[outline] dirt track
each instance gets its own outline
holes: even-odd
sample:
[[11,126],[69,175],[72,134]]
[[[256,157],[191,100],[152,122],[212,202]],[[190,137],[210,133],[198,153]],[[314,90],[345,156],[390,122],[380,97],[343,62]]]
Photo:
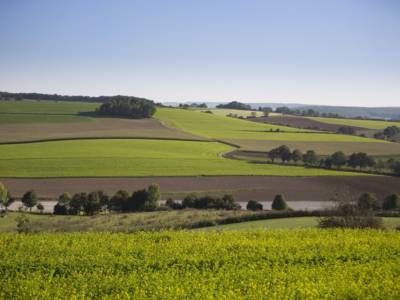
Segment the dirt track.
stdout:
[[111,194],[120,189],[131,191],[137,190],[145,187],[152,183],[159,183],[164,198],[169,197],[180,199],[185,195],[192,192],[202,192],[210,194],[232,193],[238,201],[246,201],[250,199],[262,201],[271,200],[277,193],[284,193],[290,201],[328,201],[333,199],[354,198],[365,192],[374,192],[381,198],[391,193],[400,192],[400,178],[379,176],[339,177],[328,176],[314,177],[281,177],[259,176],[211,176],[209,177],[155,177],[133,178],[87,178],[43,179],[0,179],[9,189],[14,196],[20,197],[27,190],[34,189],[40,198],[47,199],[54,199],[64,192],[80,192],[97,190],[101,189]]

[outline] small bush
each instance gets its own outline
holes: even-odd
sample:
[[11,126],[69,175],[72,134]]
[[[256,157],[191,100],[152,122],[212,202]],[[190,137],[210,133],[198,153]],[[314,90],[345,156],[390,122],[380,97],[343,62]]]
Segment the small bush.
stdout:
[[395,210],[400,209],[400,194],[393,194],[386,197],[383,202],[382,207],[385,210]]
[[279,194],[277,195],[276,195],[272,203],[272,209],[275,210],[286,210],[288,208],[285,197],[283,194]]
[[262,204],[255,200],[249,200],[247,204],[246,209],[249,210],[254,211],[263,210],[263,208]]
[[31,228],[30,220],[29,219],[25,214],[21,214],[16,218],[17,224],[17,232],[20,233],[28,233],[32,231]]

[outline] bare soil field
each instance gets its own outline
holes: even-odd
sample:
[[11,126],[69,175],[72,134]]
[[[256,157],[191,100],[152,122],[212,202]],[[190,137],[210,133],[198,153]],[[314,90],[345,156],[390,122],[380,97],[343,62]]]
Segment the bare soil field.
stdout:
[[155,119],[135,119],[101,118],[91,118],[89,122],[51,123],[15,124],[0,124],[0,143],[60,139],[83,138],[104,138],[119,137],[136,138],[140,137],[153,138],[188,139],[203,139],[190,134],[166,127]]
[[[266,117],[260,117],[248,119],[255,122],[266,123],[277,125],[308,129],[319,130],[323,130],[333,132],[337,132],[340,127],[343,127],[343,125],[325,123],[310,119],[302,117],[288,116],[270,116]],[[352,128],[355,130],[365,130],[366,128],[357,127],[353,126],[346,126]]]
[[299,149],[302,151],[313,150],[322,155],[328,155],[333,153],[336,151],[342,151],[348,154],[356,152],[365,152],[371,155],[398,155],[400,152],[400,143],[392,143],[370,142],[366,143],[354,142],[341,142],[337,141],[327,142],[317,141],[319,142],[305,141],[289,141],[281,140],[283,141],[249,140],[234,140],[232,139],[227,141],[239,146],[240,146],[241,150],[266,151],[265,152],[282,145],[286,145],[292,149]]
[[63,192],[85,192],[97,190],[103,190],[110,194],[120,189],[125,189],[131,192],[146,187],[153,182],[160,185],[163,200],[169,197],[180,200],[189,193],[197,193],[213,195],[231,194],[239,201],[247,201],[251,199],[262,201],[270,201],[277,193],[284,193],[289,201],[329,201],[340,199],[354,199],[362,193],[367,192],[375,193],[381,198],[391,193],[400,192],[400,178],[396,177],[374,176],[365,176],[293,177],[253,176],[206,176],[202,177],[157,177],[127,178],[92,178],[38,179],[0,179],[15,197],[21,197],[28,189],[34,189],[41,199],[54,200]]

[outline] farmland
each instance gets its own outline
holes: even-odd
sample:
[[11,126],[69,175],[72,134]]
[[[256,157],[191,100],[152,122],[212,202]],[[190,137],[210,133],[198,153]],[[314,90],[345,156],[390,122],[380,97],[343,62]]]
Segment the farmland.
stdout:
[[400,298],[399,276],[398,267],[399,263],[400,235],[394,231],[356,230],[327,230],[304,229],[246,232],[226,232],[222,233],[208,232],[173,232],[125,234],[92,233],[19,235],[0,234],[1,276],[0,297],[6,299],[17,297],[25,299],[97,298],[170,299],[241,298],[256,299],[309,298],[330,299],[334,298],[395,299]]
[[217,139],[237,138],[256,139],[262,139],[263,133],[270,130],[293,131],[291,132],[299,131],[299,129],[281,126],[266,124],[260,124],[244,120],[200,112],[196,110],[190,110],[166,108],[162,108],[157,110],[155,117],[167,125],[174,128],[200,136]]
[[332,118],[312,117],[308,117],[311,119],[321,122],[332,124],[336,124],[344,126],[352,126],[365,128],[370,129],[383,129],[390,126],[400,126],[400,122],[393,122],[377,120],[365,120],[337,118]]
[[0,145],[0,177],[44,177],[99,176],[188,176],[211,175],[265,175],[288,176],[345,175],[355,175],[350,172],[341,172],[300,167],[294,167],[277,165],[251,164],[245,161],[232,160],[221,157],[220,153],[231,151],[232,147],[217,142],[199,142],[155,140],[134,140],[103,139],[97,140],[58,141],[20,144]]
[[[310,228],[318,226],[318,222],[320,218],[316,217],[294,217],[290,218],[284,218],[252,221],[229,224],[215,226],[205,227],[200,230],[235,230],[246,231],[251,230],[274,229],[282,229],[305,228]],[[400,226],[400,218],[394,217],[392,218],[388,217],[383,219],[384,226],[388,229],[394,229],[398,226]]]

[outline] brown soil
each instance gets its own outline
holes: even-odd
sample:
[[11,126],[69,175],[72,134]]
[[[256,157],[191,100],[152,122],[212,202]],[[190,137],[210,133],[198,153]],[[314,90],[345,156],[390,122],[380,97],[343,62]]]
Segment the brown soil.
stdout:
[[186,133],[166,127],[158,121],[154,119],[142,119],[134,120],[130,119],[108,118],[94,118],[87,122],[65,123],[45,123],[23,124],[0,124],[0,143],[11,142],[34,141],[50,139],[88,138],[116,138],[114,137],[136,138],[140,137],[155,138],[188,139],[203,139]]
[[131,192],[146,187],[153,182],[159,184],[164,198],[171,197],[180,200],[188,193],[197,192],[218,195],[225,193],[230,193],[239,201],[247,201],[251,199],[262,201],[272,200],[277,193],[284,193],[289,201],[328,201],[334,199],[354,199],[362,193],[367,192],[375,193],[381,198],[391,193],[400,192],[400,178],[379,176],[351,176],[292,177],[252,176],[211,176],[209,177],[156,177],[134,178],[87,178],[45,179],[0,179],[9,189],[14,196],[21,197],[28,189],[34,189],[41,199],[54,199],[64,192],[78,192],[102,190],[110,194],[120,189],[125,189]]
[[[294,127],[306,129],[321,130],[333,132],[337,132],[342,125],[332,124],[325,123],[303,117],[287,116],[270,116],[268,117],[260,117],[249,119],[250,120],[257,122],[274,124],[278,125]],[[365,130],[365,128],[351,126],[347,126],[357,130]]]

